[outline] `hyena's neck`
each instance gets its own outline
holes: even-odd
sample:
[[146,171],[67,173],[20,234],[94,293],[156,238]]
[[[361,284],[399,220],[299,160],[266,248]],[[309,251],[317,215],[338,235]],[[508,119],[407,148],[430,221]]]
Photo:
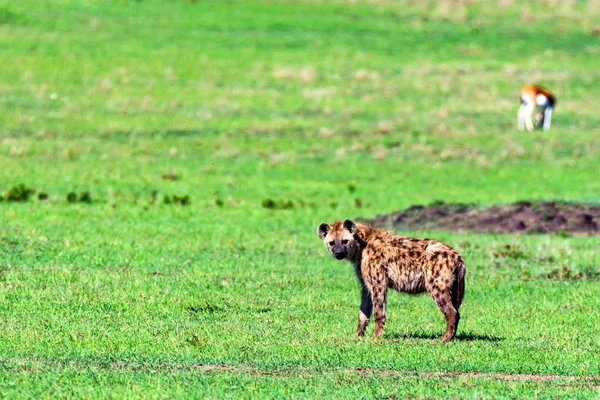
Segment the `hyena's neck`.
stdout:
[[361,224],[357,224],[358,230],[354,235],[355,243],[347,258],[346,259],[354,265],[355,269],[360,270],[360,265],[362,256],[362,252],[366,246],[369,239],[375,230],[375,229],[367,225]]
[[358,230],[355,235],[355,237],[360,245],[361,250],[365,248],[370,238],[372,238],[378,230],[368,225],[362,224],[357,224]]
[[352,263],[355,274],[361,285],[364,285],[364,280],[362,276],[361,267],[361,256],[359,252],[359,255],[356,260],[348,260]]
[[350,252],[346,258],[355,268],[359,270],[360,268],[361,261],[362,255],[362,249],[357,248]]

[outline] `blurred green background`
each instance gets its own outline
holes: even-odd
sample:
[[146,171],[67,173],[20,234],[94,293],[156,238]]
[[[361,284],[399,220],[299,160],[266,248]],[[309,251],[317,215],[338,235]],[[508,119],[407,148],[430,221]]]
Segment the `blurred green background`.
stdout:
[[[599,201],[600,105],[600,1],[334,1],[72,1],[0,1],[0,190],[5,194],[20,183],[32,191],[28,202],[0,202],[0,394],[6,397],[172,398],[177,397],[524,397],[598,397],[599,262],[597,237],[484,235],[444,232],[402,232],[443,239],[462,253],[468,265],[467,292],[458,340],[446,346],[436,341],[443,329],[442,317],[429,296],[391,295],[384,339],[348,339],[355,325],[359,294],[351,266],[333,261],[315,235],[319,222],[370,216],[435,201],[476,203],[483,206],[520,200]],[[559,98],[551,131],[516,131],[519,88],[533,81],[551,88]]]

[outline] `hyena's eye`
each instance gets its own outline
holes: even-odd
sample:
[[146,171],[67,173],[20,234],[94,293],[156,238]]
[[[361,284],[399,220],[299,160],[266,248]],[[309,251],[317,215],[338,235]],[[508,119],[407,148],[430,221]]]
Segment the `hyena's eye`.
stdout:
[[347,239],[343,239],[345,240],[342,240],[342,244],[344,245],[348,244],[348,240]]
[[332,246],[336,243],[334,241],[330,241],[329,244],[331,246]]

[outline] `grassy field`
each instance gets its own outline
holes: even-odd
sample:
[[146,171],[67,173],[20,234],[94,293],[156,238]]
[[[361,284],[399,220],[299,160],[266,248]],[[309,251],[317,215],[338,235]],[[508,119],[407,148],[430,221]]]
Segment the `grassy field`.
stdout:
[[[462,253],[467,264],[467,286],[458,341],[439,343],[445,322],[429,296],[390,295],[384,338],[353,339],[360,294],[350,265],[331,259],[316,235],[317,224],[343,218],[370,217],[413,205],[444,201],[487,205],[527,199],[600,202],[600,95],[600,2],[596,1],[292,1],[186,1],[0,0],[0,193],[22,184],[32,191],[27,202],[0,201],[0,396],[4,398],[424,398],[600,398],[600,258],[598,237],[485,235],[445,232],[402,232],[442,239]],[[559,99],[551,132],[524,133],[516,130],[519,87],[534,81],[554,89]]]

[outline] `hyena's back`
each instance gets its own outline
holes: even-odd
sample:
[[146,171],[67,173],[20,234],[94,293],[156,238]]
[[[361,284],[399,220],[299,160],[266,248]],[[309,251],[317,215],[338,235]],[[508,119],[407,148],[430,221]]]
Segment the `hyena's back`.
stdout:
[[[413,294],[436,291],[458,290],[462,289],[462,294],[457,294],[456,299],[457,305],[461,302],[464,295],[464,281],[465,267],[462,258],[453,248],[437,240],[413,238],[391,234],[382,236],[374,245],[367,245],[363,252],[363,268],[374,265],[371,259],[377,264],[385,266],[387,271],[388,287],[398,291]],[[381,260],[376,261],[377,254]],[[363,269],[362,273],[369,273]]]

